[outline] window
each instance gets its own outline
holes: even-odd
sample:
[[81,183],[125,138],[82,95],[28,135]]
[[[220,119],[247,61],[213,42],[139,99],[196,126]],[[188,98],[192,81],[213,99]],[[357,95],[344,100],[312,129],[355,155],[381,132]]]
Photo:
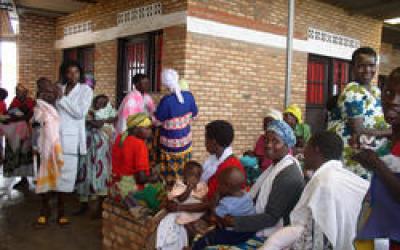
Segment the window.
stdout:
[[326,122],[323,121],[326,116],[326,104],[331,98],[340,94],[343,90],[345,86],[350,80],[350,62],[343,60],[313,55],[310,55],[308,60],[307,79],[306,114],[306,121],[311,125],[313,132],[317,132],[326,128]]
[[119,40],[119,53],[118,76],[117,94],[118,98],[118,103],[120,103],[125,95],[132,89],[132,79],[137,73],[145,74],[148,76],[151,83],[151,92],[159,92],[161,89],[160,74],[161,76],[162,48],[163,42],[162,35],[162,31],[158,31]]
[[86,73],[90,73],[94,74],[94,47],[81,47],[77,48],[73,48],[64,50],[64,61],[72,60],[78,62],[82,68],[84,74]]

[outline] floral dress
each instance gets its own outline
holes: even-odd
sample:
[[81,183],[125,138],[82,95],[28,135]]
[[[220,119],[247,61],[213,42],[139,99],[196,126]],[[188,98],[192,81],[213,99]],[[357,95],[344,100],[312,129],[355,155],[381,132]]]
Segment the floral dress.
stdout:
[[[384,119],[380,96],[382,95],[378,87],[372,86],[370,90],[367,89],[363,86],[356,82],[351,82],[346,87],[340,96],[338,102],[338,106],[340,113],[340,121],[338,122],[330,123],[329,130],[335,132],[342,137],[345,145],[344,152],[344,159],[346,167],[348,168],[356,174],[364,178],[369,178],[369,173],[356,162],[350,159],[355,151],[350,147],[349,142],[351,138],[351,130],[348,124],[349,120],[355,118],[363,118],[363,127],[370,129],[384,129],[388,127]],[[385,146],[387,139],[381,139],[373,138],[371,147],[376,150]]]

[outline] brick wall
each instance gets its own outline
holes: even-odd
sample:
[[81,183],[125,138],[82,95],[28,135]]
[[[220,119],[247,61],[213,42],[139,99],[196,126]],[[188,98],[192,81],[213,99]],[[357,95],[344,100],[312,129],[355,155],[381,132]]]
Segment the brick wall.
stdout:
[[[262,118],[266,108],[272,106],[282,110],[284,99],[285,63],[285,51],[281,49],[274,49],[235,41],[189,33],[187,43],[187,54],[185,78],[187,78],[196,97],[200,108],[200,116],[194,127],[194,157],[200,159],[205,157],[204,142],[204,125],[211,120],[219,118],[226,119],[232,122],[236,130],[236,136],[234,147],[237,154],[252,148],[257,137],[262,131]],[[223,23],[282,35],[286,35],[287,17],[287,0],[258,0],[254,1],[240,0],[189,0],[188,11],[190,15]],[[295,37],[299,39],[306,39],[308,27],[311,27],[351,37],[360,40],[362,45],[371,46],[379,51],[381,34],[382,22],[366,17],[355,15],[351,16],[342,9],[314,0],[301,0],[296,3]],[[307,63],[308,55],[297,51],[294,56],[292,87],[292,103],[298,103],[304,110],[305,104]]]
[[400,67],[400,48],[394,48],[392,44],[384,43],[382,43],[382,45],[380,55],[380,65],[379,70],[380,74],[385,75],[389,75],[393,69],[397,68],[395,67]]
[[95,70],[96,88],[95,90],[96,94],[105,93],[109,96],[111,100],[115,100],[117,79],[116,77],[117,71],[117,41],[114,40],[96,44],[95,47]]
[[34,92],[35,90],[35,82],[40,77],[47,77],[52,80],[56,80],[56,64],[55,66],[56,54],[54,49],[55,35],[55,19],[53,18],[38,16],[36,15],[26,14],[20,16],[20,32],[17,38],[18,76],[18,82],[25,84]]

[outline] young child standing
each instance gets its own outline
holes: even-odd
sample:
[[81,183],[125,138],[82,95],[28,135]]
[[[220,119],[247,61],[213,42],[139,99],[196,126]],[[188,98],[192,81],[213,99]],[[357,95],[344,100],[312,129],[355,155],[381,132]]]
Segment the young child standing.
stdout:
[[201,181],[202,167],[199,163],[190,160],[185,166],[183,173],[183,181],[178,179],[169,193],[167,198],[171,201],[175,201],[177,205],[176,212],[170,213],[161,221],[157,231],[157,249],[167,250],[168,249],[181,249],[188,246],[188,238],[186,230],[184,226],[185,225],[198,220],[203,216],[204,212],[191,212],[179,209],[180,204],[195,206],[195,204],[201,204],[208,193],[208,188],[206,183]]
[[[255,214],[256,212],[252,199],[249,194],[243,191],[242,188],[246,181],[246,178],[239,169],[232,167],[224,170],[218,177],[218,185],[217,189],[219,197],[219,201],[217,206],[215,209],[215,213],[217,217],[218,224],[224,225],[224,216],[246,216]],[[241,243],[243,238],[248,239],[249,234],[253,236],[254,232],[237,232],[232,229],[233,228],[224,227],[220,228],[217,228],[209,232],[204,236],[195,242],[194,243],[192,249],[197,250],[204,249],[208,246],[221,245],[233,245]]]
[[58,223],[63,226],[69,222],[64,216],[64,208],[63,193],[58,192],[58,181],[63,178],[61,170],[64,164],[61,144],[60,139],[60,119],[55,106],[59,91],[58,86],[48,81],[44,82],[38,90],[38,98],[37,103],[34,109],[33,124],[34,124],[33,135],[34,140],[33,145],[40,157],[40,164],[37,177],[36,175],[36,193],[40,195],[42,199],[42,203],[40,211],[40,215],[36,221],[36,225],[43,226],[47,224],[50,214],[50,210],[49,201],[51,192],[55,193],[57,197],[58,213]]

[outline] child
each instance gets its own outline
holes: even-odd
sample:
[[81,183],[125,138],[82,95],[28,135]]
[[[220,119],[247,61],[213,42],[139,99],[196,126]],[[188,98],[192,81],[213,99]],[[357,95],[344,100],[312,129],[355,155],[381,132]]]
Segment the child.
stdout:
[[59,225],[65,225],[69,223],[68,219],[64,217],[64,207],[63,194],[58,191],[58,181],[62,178],[63,156],[59,133],[60,119],[58,114],[55,108],[55,104],[58,97],[59,90],[57,85],[53,84],[49,80],[41,84],[40,89],[38,89],[38,98],[34,111],[33,123],[36,125],[33,130],[33,137],[35,140],[32,147],[36,148],[40,156],[40,165],[38,175],[36,178],[36,193],[42,197],[42,205],[39,216],[36,222],[36,226],[43,226],[47,225],[50,214],[49,198],[51,192],[55,192],[58,200],[58,217],[57,221]]
[[168,199],[177,203],[177,211],[169,214],[161,221],[157,231],[157,249],[181,249],[188,246],[188,239],[186,230],[183,225],[196,221],[205,213],[201,212],[188,212],[179,210],[179,204],[193,205],[202,203],[208,192],[207,184],[200,181],[201,176],[203,171],[202,166],[198,163],[190,160],[185,166],[183,173],[183,183],[181,180],[177,180],[171,191],[168,195]]
[[[224,170],[218,177],[218,194],[220,199],[216,208],[214,209],[217,216],[217,221],[224,225],[224,218],[227,216],[245,216],[252,215],[256,213],[252,198],[246,193],[242,189],[246,179],[242,172],[238,169],[234,167],[231,167]],[[237,232],[230,228],[218,228],[209,232],[204,236],[195,242],[194,243],[192,248],[193,250],[204,249],[208,246],[221,245],[235,245],[241,243],[243,238],[248,239],[249,235],[255,234],[251,232]]]
[[258,159],[253,151],[246,151],[243,155],[240,160],[241,164],[245,167],[247,179],[247,185],[251,187],[254,184],[261,173],[258,162]]

